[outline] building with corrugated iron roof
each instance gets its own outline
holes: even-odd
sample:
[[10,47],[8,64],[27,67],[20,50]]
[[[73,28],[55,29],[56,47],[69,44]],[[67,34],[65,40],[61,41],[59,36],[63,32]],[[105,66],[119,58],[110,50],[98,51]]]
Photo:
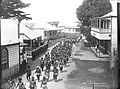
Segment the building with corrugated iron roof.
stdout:
[[19,48],[20,43],[19,45],[18,35],[18,31],[17,22],[16,20],[8,19],[1,19],[1,57],[2,63],[1,61],[2,73],[2,81],[5,79],[10,78],[8,77],[13,76],[18,73],[19,73],[19,62],[20,64],[19,56],[20,51]]

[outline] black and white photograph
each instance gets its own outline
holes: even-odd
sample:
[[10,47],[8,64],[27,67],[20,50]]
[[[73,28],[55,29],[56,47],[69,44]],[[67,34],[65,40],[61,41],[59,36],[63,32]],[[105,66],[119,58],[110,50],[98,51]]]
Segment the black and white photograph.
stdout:
[[120,64],[119,55],[120,45],[118,40],[120,32],[120,0],[1,0],[0,3],[0,65],[0,69],[1,73],[0,82],[0,88],[3,89],[120,89]]

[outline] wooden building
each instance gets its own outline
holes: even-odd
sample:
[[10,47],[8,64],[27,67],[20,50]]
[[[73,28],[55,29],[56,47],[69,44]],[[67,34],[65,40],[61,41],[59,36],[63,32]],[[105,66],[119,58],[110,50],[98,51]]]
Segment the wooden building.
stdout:
[[117,49],[117,13],[112,11],[112,12],[109,13],[104,16],[100,17],[94,18],[91,19],[91,30],[92,40],[92,44],[91,44],[92,46],[97,48],[99,53],[99,55],[99,57],[103,56],[100,54],[101,53],[104,55],[109,55],[110,58],[110,55],[112,59],[113,58],[114,50]]
[[19,58],[19,52],[20,52],[19,48],[18,33],[17,21],[16,20],[6,19],[1,19],[1,56],[2,64],[1,62],[2,72],[2,80],[9,78],[10,76],[14,76],[15,74],[19,73],[19,61],[20,63]]
[[80,33],[80,27],[74,26],[65,26],[64,31],[64,33]]
[[56,27],[44,22],[40,22],[42,23],[38,23],[34,25],[31,29],[36,32],[40,32],[42,37],[42,40],[44,40],[48,39],[53,38],[58,35],[58,31],[57,27]]
[[38,47],[42,45],[41,43],[42,41],[42,37],[40,32],[36,32],[33,30],[29,28],[25,25],[21,24],[20,29],[20,42],[25,44],[22,45],[24,46],[20,46],[20,53],[21,55],[19,56],[23,56],[26,52],[27,58],[32,58],[31,53],[32,50],[37,48]]

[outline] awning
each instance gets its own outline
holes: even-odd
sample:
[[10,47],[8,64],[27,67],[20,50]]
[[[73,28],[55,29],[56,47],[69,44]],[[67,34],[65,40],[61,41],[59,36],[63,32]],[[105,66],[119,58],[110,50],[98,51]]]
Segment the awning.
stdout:
[[29,45],[26,43],[21,43],[20,41],[20,45],[21,47]]

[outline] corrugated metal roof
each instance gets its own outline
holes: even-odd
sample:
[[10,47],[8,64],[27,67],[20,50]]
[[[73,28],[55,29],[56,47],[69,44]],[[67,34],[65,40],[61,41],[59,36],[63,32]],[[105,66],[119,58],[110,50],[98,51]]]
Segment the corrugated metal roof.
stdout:
[[1,19],[1,45],[7,45],[16,43],[20,42],[18,40],[18,29],[17,20],[7,19]]
[[22,47],[23,46],[27,46],[29,44],[20,42],[20,46]]
[[106,19],[106,20],[110,18],[111,17],[117,17],[117,11],[113,11],[105,15],[104,16],[91,18],[91,20],[98,19]]
[[72,28],[70,29],[75,28],[81,28],[77,26],[67,26],[64,28]]
[[115,0],[110,0],[110,2],[112,6],[112,12],[109,13],[101,17],[112,17],[115,16],[113,17],[117,16],[117,2],[119,1]]
[[44,28],[44,30],[57,30],[57,28],[56,27],[44,22],[40,22],[42,23],[37,23],[32,27],[35,28]]
[[42,34],[40,31],[38,32],[35,31],[30,29],[24,25],[22,23],[20,26],[20,33],[23,33],[31,39],[34,39],[43,35]]
[[57,25],[60,26],[77,26],[79,24],[75,22],[68,22],[70,23],[66,22],[61,22]]
[[103,18],[108,17],[117,17],[117,11],[113,11],[101,17],[105,17]]

